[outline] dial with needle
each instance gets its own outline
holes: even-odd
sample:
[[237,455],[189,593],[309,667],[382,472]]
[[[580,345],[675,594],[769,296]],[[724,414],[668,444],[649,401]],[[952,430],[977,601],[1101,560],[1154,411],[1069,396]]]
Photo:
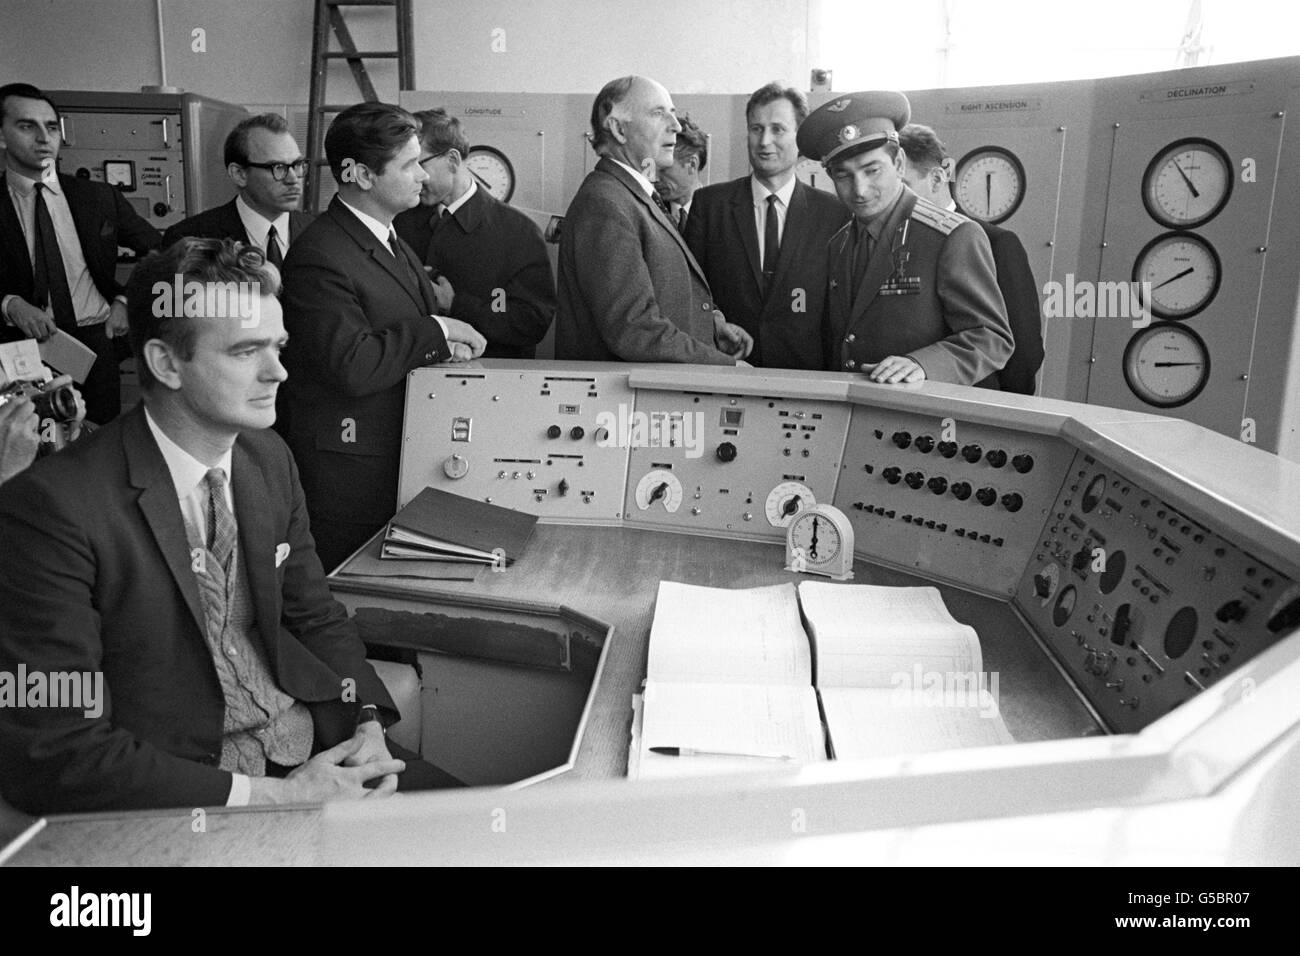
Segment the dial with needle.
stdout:
[[815,559],[819,556],[817,547],[818,541],[818,533],[819,518],[814,515],[812,529],[812,534],[809,553],[810,557]]
[[1168,367],[1191,366],[1200,367],[1205,363],[1199,362],[1185,362],[1163,361],[1158,361],[1153,363],[1153,367]]
[[1158,289],[1168,284],[1178,280],[1194,272],[1194,267],[1189,266],[1189,267],[1154,286],[1153,289]]
[[986,214],[991,213],[991,185],[993,176],[991,172],[986,174]]
[[1194,198],[1199,198],[1200,194],[1191,180],[1175,158],[1174,164],[1191,193]]

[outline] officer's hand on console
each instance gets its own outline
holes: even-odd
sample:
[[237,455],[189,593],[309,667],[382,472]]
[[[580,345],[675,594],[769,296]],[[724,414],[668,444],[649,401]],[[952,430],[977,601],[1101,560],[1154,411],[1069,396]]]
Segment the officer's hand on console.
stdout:
[[[282,779],[255,777],[251,779],[250,804],[320,803],[340,800],[387,796],[396,791],[396,775],[405,770],[405,763],[397,759],[377,760],[356,766],[344,766],[343,762],[361,750],[366,741],[364,737],[358,734],[315,756]],[[364,786],[367,781],[384,777],[373,790]]]
[[904,356],[889,356],[872,366],[864,366],[863,370],[870,381],[885,384],[908,384],[925,380],[926,375],[923,368],[911,358]]
[[[447,329],[447,339],[449,344],[453,344],[453,352],[455,342],[468,347],[470,354],[469,358],[476,358],[482,355],[487,343],[485,338],[468,323],[448,317],[442,316],[441,320]],[[453,361],[466,359],[456,359],[453,353]]]

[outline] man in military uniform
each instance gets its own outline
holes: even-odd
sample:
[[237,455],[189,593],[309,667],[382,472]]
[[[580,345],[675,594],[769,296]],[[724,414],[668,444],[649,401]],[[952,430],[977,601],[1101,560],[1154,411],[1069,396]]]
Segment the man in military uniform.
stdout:
[[988,240],[977,222],[921,199],[903,184],[904,159],[897,133],[910,120],[910,104],[900,92],[864,92],[841,97],[815,110],[798,130],[799,152],[820,159],[854,218],[828,244],[829,263],[827,369],[864,371],[872,382],[899,384],[926,380],[999,388],[997,374],[1013,351],[1013,342]]

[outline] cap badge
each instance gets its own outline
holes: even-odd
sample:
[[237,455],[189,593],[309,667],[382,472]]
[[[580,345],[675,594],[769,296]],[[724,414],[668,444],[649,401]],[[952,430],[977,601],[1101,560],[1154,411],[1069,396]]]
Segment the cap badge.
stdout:
[[860,129],[855,125],[850,124],[845,126],[839,131],[838,138],[841,143],[848,143],[857,139],[860,135]]
[[852,98],[843,98],[827,106],[826,108],[828,112],[837,113],[844,111],[849,106],[852,101]]

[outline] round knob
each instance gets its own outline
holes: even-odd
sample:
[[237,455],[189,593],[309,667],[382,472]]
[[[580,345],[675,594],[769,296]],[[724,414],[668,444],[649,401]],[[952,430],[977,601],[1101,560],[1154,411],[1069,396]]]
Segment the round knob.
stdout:
[[1001,502],[1006,510],[1010,512],[1016,512],[1022,508],[1023,504],[1023,499],[1021,495],[1017,493],[1009,493],[1002,496]]
[[717,458],[722,462],[727,463],[733,461],[737,456],[737,449],[733,442],[721,442],[717,447],[715,453]]
[[559,439],[562,433],[560,426],[554,424],[549,426],[546,433],[549,439]]
[[982,505],[987,506],[991,506],[997,501],[997,492],[992,488],[988,487],[984,487],[975,492],[976,500]]
[[981,446],[977,444],[969,444],[962,449],[962,455],[965,460],[972,464],[978,463],[982,456],[983,452]]
[[1032,470],[1034,463],[1032,456],[1025,454],[1020,454],[1012,457],[1012,466],[1017,473],[1025,474]]
[[650,492],[649,501],[652,503],[665,497],[669,488],[668,482],[661,482]]
[[1091,559],[1091,554],[1089,550],[1082,548],[1074,554],[1071,563],[1073,570],[1080,571],[1087,567]]
[[1044,573],[1040,572],[1033,575],[1033,584],[1036,595],[1040,598],[1046,598],[1050,593],[1052,585],[1051,579]]
[[1007,455],[1005,451],[999,449],[989,450],[985,458],[993,468],[1002,468],[1006,463],[1007,459]]
[[935,448],[935,440],[930,436],[918,436],[915,440],[914,445],[916,449],[922,453],[928,454]]
[[574,440],[579,440],[583,438],[585,434],[584,429],[580,426],[573,426],[570,431],[570,437]]
[[457,453],[443,460],[443,470],[447,477],[453,480],[463,478],[467,473],[469,469],[469,463],[467,459]]
[[924,483],[924,476],[921,472],[910,472],[905,476],[904,480],[908,487],[914,490],[919,489]]
[[609,437],[609,429],[603,426],[600,426],[594,431],[593,436],[598,444],[602,444],[608,441]]
[[892,441],[900,450],[905,449],[911,444],[911,434],[905,431],[898,431],[893,434]]
[[956,499],[964,501],[968,499],[972,492],[971,485],[966,482],[954,482],[951,487],[951,492]]
[[885,469],[882,473],[882,477],[890,484],[897,484],[901,477],[901,469],[892,466]]
[[1246,615],[1247,610],[1243,602],[1238,599],[1232,599],[1220,607],[1216,612],[1216,618],[1223,623],[1233,623],[1241,621]]
[[156,203],[152,206],[155,217],[161,218],[164,217],[170,213],[171,209],[169,205],[161,201]]
[[936,495],[941,495],[947,490],[948,484],[947,480],[939,475],[930,479],[927,483],[927,487]]
[[958,447],[957,443],[950,441],[943,441],[938,443],[937,449],[942,457],[949,459],[953,458],[958,453]]

